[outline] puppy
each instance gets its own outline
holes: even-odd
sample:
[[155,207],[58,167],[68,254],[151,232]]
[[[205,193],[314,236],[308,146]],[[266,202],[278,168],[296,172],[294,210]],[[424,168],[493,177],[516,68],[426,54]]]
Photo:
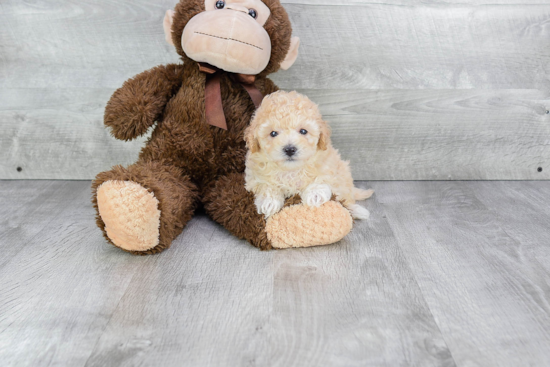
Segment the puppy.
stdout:
[[265,97],[261,105],[253,117],[250,125],[245,132],[245,139],[248,149],[245,173],[246,189],[255,194],[255,202],[258,212],[268,217],[276,213],[282,208],[286,198],[299,194],[304,205],[317,207],[330,200],[333,194],[349,211],[354,219],[366,219],[370,216],[368,210],[356,204],[356,200],[363,200],[372,196],[373,190],[364,190],[354,187],[349,162],[342,160],[337,150],[331,146],[329,126],[322,118],[317,106],[305,96],[295,92],[279,91]]

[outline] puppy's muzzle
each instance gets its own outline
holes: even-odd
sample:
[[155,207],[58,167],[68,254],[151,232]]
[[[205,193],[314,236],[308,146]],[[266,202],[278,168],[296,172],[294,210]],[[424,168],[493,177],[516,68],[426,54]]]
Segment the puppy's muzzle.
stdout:
[[289,157],[290,157],[294,156],[297,151],[297,149],[295,146],[291,145],[285,145],[287,146],[283,147],[283,152]]

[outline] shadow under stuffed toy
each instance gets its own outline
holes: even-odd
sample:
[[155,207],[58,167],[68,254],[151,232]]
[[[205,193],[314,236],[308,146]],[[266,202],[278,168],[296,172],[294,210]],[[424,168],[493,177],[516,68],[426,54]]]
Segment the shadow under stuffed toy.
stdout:
[[144,72],[129,80],[113,94],[105,110],[105,123],[117,139],[131,140],[145,133],[156,123],[149,140],[142,150],[136,163],[126,168],[119,166],[97,175],[92,185],[94,206],[97,211],[97,223],[108,241],[121,249],[137,254],[153,254],[168,248],[191,218],[197,205],[202,203],[208,215],[237,237],[243,238],[262,250],[330,244],[339,241],[352,229],[352,218],[348,210],[334,200],[317,207],[305,207],[298,196],[287,199],[282,210],[268,219],[257,212],[253,194],[246,191],[244,177],[246,150],[244,132],[263,97],[278,89],[266,75],[291,66],[297,57],[299,40],[291,35],[292,31],[288,15],[278,0],[181,0],[174,11],[168,11],[164,21],[165,36],[182,58],[184,64],[160,66]]

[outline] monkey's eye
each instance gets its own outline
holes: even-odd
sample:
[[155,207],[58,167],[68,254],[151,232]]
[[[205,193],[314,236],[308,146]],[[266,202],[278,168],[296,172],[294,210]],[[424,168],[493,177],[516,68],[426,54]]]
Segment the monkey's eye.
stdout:
[[255,19],[257,18],[257,13],[255,9],[249,9],[249,11],[248,12],[251,17]]
[[217,9],[223,9],[225,5],[225,2],[222,0],[218,0],[215,5]]
[[271,137],[276,137],[278,134],[278,132],[274,131],[273,130],[270,134]]
[[300,132],[300,134],[305,135],[309,132],[308,131],[304,129],[302,129],[298,132]]

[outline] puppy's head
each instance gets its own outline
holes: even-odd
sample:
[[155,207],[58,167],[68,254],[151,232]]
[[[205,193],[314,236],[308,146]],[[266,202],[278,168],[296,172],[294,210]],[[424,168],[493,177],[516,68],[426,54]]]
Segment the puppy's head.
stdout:
[[279,91],[265,97],[261,105],[254,115],[250,125],[245,132],[245,139],[252,154],[261,153],[265,158],[283,165],[289,168],[298,168],[311,158],[320,150],[326,150],[330,144],[330,130],[327,123],[323,120],[316,104],[303,95],[296,92],[287,92]]

